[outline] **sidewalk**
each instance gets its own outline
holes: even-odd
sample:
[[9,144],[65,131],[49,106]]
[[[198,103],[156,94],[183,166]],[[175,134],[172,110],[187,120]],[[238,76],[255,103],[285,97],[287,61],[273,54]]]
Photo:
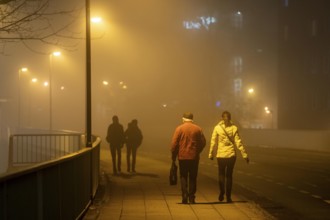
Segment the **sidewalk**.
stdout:
[[[101,149],[101,171],[100,186],[93,204],[89,209],[83,219],[86,220],[92,220],[96,219],[103,220],[119,220],[155,219],[159,220],[172,219],[205,219],[209,220],[222,219],[230,219],[239,220],[252,219],[256,220],[273,218],[260,208],[252,201],[248,201],[239,195],[232,194],[233,203],[228,204],[217,200],[218,196],[218,189],[215,181],[211,181],[202,175],[198,175],[198,181],[196,197],[196,204],[191,205],[187,204],[181,204],[180,182],[175,186],[170,186],[168,179],[170,164],[161,161],[146,157],[138,152],[137,165],[137,173],[133,174],[132,173],[124,172],[116,176],[112,175],[112,168],[110,156],[110,152],[106,149]],[[125,150],[123,150],[122,159],[122,171],[126,171],[126,157]]]

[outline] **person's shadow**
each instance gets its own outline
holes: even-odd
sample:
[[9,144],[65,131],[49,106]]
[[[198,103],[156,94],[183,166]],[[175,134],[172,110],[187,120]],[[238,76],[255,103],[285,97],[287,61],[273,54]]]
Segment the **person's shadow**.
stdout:
[[[241,200],[239,201],[233,201],[230,203],[217,201],[215,202],[196,202],[193,204],[189,204],[192,205],[214,205],[219,204],[224,205],[228,204],[241,203],[247,203],[247,201]],[[177,203],[180,204],[184,204],[182,203]]]
[[152,178],[159,178],[159,175],[158,174],[148,173],[143,173],[138,172],[134,173],[122,173],[118,175],[120,177],[126,179],[131,179],[137,176],[147,177]]

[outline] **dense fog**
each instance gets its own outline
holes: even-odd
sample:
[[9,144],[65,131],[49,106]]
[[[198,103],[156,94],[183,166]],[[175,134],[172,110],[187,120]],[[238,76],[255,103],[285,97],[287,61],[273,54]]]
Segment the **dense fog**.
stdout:
[[[92,1],[91,16],[101,16],[102,23],[91,24],[92,38],[92,133],[103,138],[113,115],[117,115],[125,128],[132,119],[137,119],[147,142],[152,139],[160,141],[162,146],[166,146],[174,129],[181,121],[182,114],[187,111],[193,112],[196,123],[202,126],[209,137],[209,129],[217,123],[223,110],[230,110],[233,114],[233,120],[242,127],[269,128],[273,125],[273,119],[264,113],[264,105],[276,109],[276,50],[274,44],[276,40],[276,1],[215,1],[140,0],[102,1]],[[64,130],[85,132],[86,69],[85,58],[84,22],[80,20],[82,39],[74,39],[74,48],[64,49],[55,45],[43,45],[39,42],[28,42],[30,50],[21,43],[6,43],[5,50],[0,56],[1,73],[0,78],[0,95],[1,155],[7,155],[6,145],[9,134],[34,130]],[[57,49],[62,52],[58,58],[50,54]],[[28,72],[22,72],[21,67],[28,67]],[[52,87],[43,85],[51,80]],[[37,83],[30,82],[33,77],[37,78]],[[267,10],[259,10],[258,4],[263,4],[262,8]],[[247,93],[253,87],[254,94]]]

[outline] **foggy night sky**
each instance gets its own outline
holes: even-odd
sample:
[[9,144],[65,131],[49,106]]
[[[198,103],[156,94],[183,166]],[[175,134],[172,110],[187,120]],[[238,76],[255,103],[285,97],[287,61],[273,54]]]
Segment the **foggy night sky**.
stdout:
[[[265,83],[270,77],[275,78],[274,57],[270,42],[275,38],[275,26],[268,26],[267,21],[274,25],[276,0],[266,3],[260,0],[241,1],[189,0],[180,1],[174,0],[120,0],[107,1],[92,1],[91,16],[100,16],[103,20],[101,24],[92,24],[92,126],[93,134],[104,136],[113,115],[116,114],[125,128],[132,119],[137,119],[142,130],[146,136],[166,136],[170,137],[175,127],[180,123],[183,112],[190,111],[194,113],[196,123],[206,127],[213,127],[220,119],[220,113],[224,110],[231,110],[235,102],[231,91],[233,86],[227,77],[232,67],[232,57],[236,55],[237,48],[245,51],[249,65],[243,76],[244,88],[251,85],[260,90],[259,99],[270,96],[275,101],[274,90]],[[61,50],[63,55],[58,59],[53,58],[50,66],[49,55],[33,53],[21,44],[6,44],[6,54],[0,54],[1,77],[0,99],[7,100],[0,103],[2,136],[5,136],[8,127],[13,133],[17,127],[18,103],[18,87],[20,86],[21,126],[36,129],[49,129],[49,90],[30,86],[25,75],[18,83],[18,69],[25,66],[41,80],[47,81],[51,70],[53,82],[53,117],[54,129],[85,132],[85,40],[75,40],[76,46],[74,51]],[[251,29],[243,28],[245,37],[232,38],[230,14],[240,10],[244,17],[244,24]],[[183,21],[199,21],[200,16],[213,17],[218,21],[207,28],[202,26],[199,30],[188,30],[184,28]],[[55,50],[57,46],[32,43],[36,49],[49,52]],[[80,21],[82,36],[84,35],[84,24]],[[260,4],[270,11],[258,10]],[[102,81],[107,81],[110,85],[104,86]],[[221,105],[217,107],[215,101],[220,101]],[[66,87],[63,91],[58,89],[62,86]],[[123,84],[128,89],[122,89]],[[55,2],[60,5],[60,1]]]

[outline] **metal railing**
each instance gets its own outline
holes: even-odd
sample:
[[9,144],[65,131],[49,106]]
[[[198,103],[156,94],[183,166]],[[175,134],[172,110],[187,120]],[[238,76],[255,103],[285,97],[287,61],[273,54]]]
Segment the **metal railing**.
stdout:
[[[29,166],[21,166],[18,171],[12,170],[0,176],[0,219],[47,219],[62,220],[71,219],[80,219],[91,203],[96,193],[99,182],[100,148],[101,139],[95,136],[93,142],[93,147],[84,147],[77,151],[55,159],[31,165],[33,163],[39,159],[43,160],[46,156],[42,157],[38,154],[30,154],[35,156],[15,156],[20,154],[13,153],[13,161],[17,160],[19,164],[24,163],[30,163]],[[13,138],[13,148],[20,146],[19,142]],[[59,149],[67,154],[70,144],[66,147]],[[58,143],[55,140],[48,142]],[[64,141],[60,143],[69,143]]]
[[8,167],[12,168],[17,166],[26,165],[47,161],[64,156],[82,149],[83,145],[84,135],[76,133],[77,134],[19,134],[11,135],[9,143],[9,154]]

